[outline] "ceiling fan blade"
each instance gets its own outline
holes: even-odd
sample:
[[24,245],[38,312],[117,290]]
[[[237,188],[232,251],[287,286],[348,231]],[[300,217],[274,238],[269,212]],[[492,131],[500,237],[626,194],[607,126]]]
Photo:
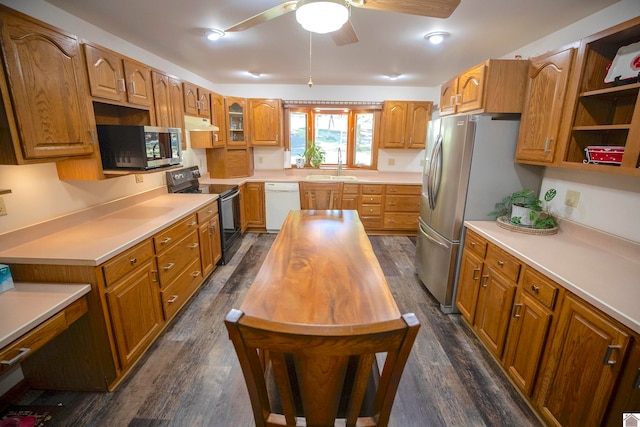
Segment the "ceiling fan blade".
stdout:
[[226,32],[234,32],[243,31],[259,24],[278,17],[295,10],[298,0],[288,1],[262,12],[239,23],[223,31]]
[[355,43],[359,41],[354,28],[350,20],[347,20],[343,26],[338,30],[330,33],[332,39],[337,46],[342,46]]
[[385,11],[440,18],[448,18],[460,3],[460,0],[349,0],[352,6],[369,9]]

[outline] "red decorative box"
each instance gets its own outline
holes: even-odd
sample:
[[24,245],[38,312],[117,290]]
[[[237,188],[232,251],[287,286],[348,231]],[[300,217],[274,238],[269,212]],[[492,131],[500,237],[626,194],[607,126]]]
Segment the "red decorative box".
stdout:
[[624,146],[588,146],[584,149],[586,158],[583,163],[592,163],[597,164],[599,163],[620,165],[621,163],[625,148]]

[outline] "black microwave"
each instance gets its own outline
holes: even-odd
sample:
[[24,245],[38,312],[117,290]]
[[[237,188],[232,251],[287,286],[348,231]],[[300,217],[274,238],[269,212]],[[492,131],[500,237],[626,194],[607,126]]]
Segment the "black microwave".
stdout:
[[181,129],[177,128],[148,126],[122,125],[97,125],[98,139],[104,169],[121,169],[146,170],[180,164],[181,160]]

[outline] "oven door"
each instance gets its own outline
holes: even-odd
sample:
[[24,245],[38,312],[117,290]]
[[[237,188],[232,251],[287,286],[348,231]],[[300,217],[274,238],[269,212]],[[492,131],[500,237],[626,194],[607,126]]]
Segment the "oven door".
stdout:
[[[223,250],[228,252],[233,245],[235,240],[238,239],[241,233],[240,212],[239,189],[235,189],[222,195],[219,199],[219,204],[221,227],[222,233],[221,237]],[[224,258],[230,259],[231,254]]]

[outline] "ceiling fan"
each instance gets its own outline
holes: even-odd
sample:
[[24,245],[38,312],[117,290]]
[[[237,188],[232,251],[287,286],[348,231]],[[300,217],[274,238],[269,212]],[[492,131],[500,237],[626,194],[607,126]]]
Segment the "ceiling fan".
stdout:
[[[322,0],[292,0],[273,7],[243,21],[225,30],[225,32],[234,32],[243,31],[262,23],[296,10],[296,18],[307,31],[322,33],[330,33],[335,45],[342,46],[358,42],[357,36],[349,18],[350,7],[401,13],[430,17],[443,18],[449,17],[459,4],[461,0]],[[326,29],[319,30],[316,26],[319,22],[324,23],[324,19],[335,18],[340,18],[338,23]],[[313,8],[326,6],[331,9],[325,17],[320,11]],[[311,17],[312,21],[309,25],[301,22],[303,14]]]

